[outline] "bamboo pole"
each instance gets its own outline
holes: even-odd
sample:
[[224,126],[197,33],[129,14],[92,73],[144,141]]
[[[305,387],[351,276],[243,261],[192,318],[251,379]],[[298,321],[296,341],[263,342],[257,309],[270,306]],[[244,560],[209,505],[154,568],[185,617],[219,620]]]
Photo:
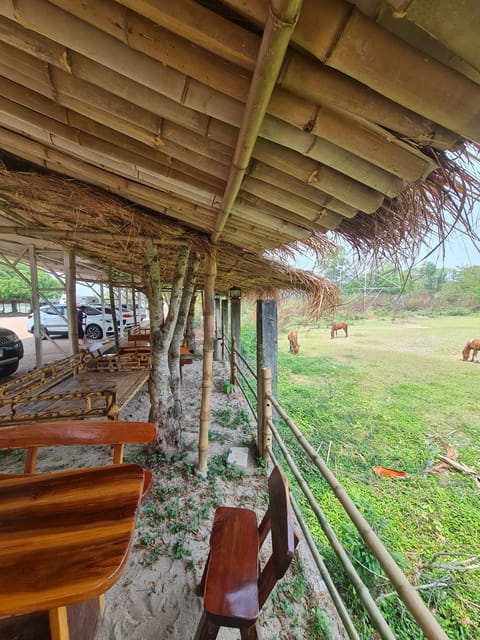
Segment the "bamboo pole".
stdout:
[[244,178],[275,84],[292,33],[296,24],[303,0],[271,0],[271,12],[266,24],[253,76],[251,82],[248,96],[235,150],[231,169],[224,194],[219,215],[212,236],[212,241],[217,241],[221,235],[228,219]]
[[77,315],[76,286],[76,262],[74,250],[65,251],[64,260],[66,281],[65,285],[66,287],[67,305],[68,327],[69,340],[72,353],[74,354],[79,352],[79,341]]
[[[108,284],[110,303],[114,334],[115,348],[118,354],[120,346],[119,335],[119,331],[117,323],[117,318],[115,304],[115,300],[113,283],[112,274],[112,270],[110,267],[109,272],[109,279]],[[106,326],[103,326],[104,331]]]
[[207,259],[205,267],[204,290],[204,332],[203,355],[202,384],[202,392],[200,414],[200,424],[198,458],[198,470],[202,475],[207,471],[208,439],[213,371],[213,345],[215,337],[215,306],[214,301],[215,283],[217,268],[217,248],[214,244]]
[[30,279],[32,294],[32,303],[34,322],[34,339],[35,345],[36,365],[37,369],[41,368],[43,364],[43,356],[42,347],[41,328],[39,304],[39,296],[38,275],[36,254],[34,245],[30,245],[28,249],[29,253]]
[[231,343],[231,347],[230,370],[230,382],[232,386],[237,386],[237,356],[236,352],[237,348],[237,341],[235,335],[232,334]]
[[272,434],[270,426],[273,416],[272,404],[269,398],[272,393],[272,380],[271,369],[268,367],[264,367],[261,372],[262,384],[262,396],[261,401],[263,406],[262,415],[262,424],[261,441],[259,444],[259,452],[265,463],[269,463],[269,449],[271,449],[272,443]]

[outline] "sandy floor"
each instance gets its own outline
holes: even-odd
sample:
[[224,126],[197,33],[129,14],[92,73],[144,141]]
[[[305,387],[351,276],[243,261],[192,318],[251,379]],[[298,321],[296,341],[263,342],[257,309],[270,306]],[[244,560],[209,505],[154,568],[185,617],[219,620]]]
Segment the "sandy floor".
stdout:
[[[208,538],[214,510],[220,504],[242,505],[255,509],[261,518],[266,506],[266,478],[256,465],[252,437],[256,429],[241,395],[222,393],[222,385],[228,378],[228,369],[221,363],[215,363],[209,457],[209,478],[201,479],[194,472],[197,454],[200,399],[201,361],[196,359],[193,364],[184,367],[183,398],[184,409],[181,453],[176,460],[154,459],[146,460],[144,447],[127,447],[126,459],[138,461],[154,470],[154,486],[149,498],[140,508],[134,543],[124,572],[116,584],[106,595],[106,611],[97,640],[181,640],[192,638],[201,615],[202,601],[195,593],[208,553]],[[264,640],[289,640],[306,637],[307,611],[317,604],[328,613],[334,638],[347,637],[340,631],[323,584],[317,579],[308,600],[299,599],[292,585],[299,580],[299,568],[294,566],[281,583],[286,593],[280,598],[270,598],[261,615]],[[109,451],[103,447],[85,447],[77,449],[60,447],[39,453],[38,471],[53,471],[72,467],[95,466],[109,461]],[[248,467],[245,477],[240,477],[225,467],[225,459],[231,446],[248,446],[250,450]],[[144,389],[122,410],[121,419],[147,421],[149,408],[148,392]],[[0,452],[0,471],[21,471],[22,462],[14,452]],[[305,544],[301,543],[299,548],[300,566],[314,576]],[[239,631],[221,629],[218,639],[239,639]]]

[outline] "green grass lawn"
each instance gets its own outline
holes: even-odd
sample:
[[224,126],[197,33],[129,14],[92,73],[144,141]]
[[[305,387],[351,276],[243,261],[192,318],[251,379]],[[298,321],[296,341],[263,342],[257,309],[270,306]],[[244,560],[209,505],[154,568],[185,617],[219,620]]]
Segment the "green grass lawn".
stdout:
[[[477,555],[472,564],[480,565],[480,487],[469,475],[452,470],[444,475],[426,472],[445,451],[443,442],[456,448],[459,461],[480,471],[480,427],[479,396],[480,364],[461,361],[461,350],[469,338],[480,337],[480,318],[470,317],[418,317],[404,322],[387,320],[363,320],[350,322],[348,339],[341,335],[332,340],[327,326],[298,330],[300,356],[289,355],[286,334],[279,337],[279,400],[324,459],[330,447],[329,466],[415,584],[436,586],[421,591],[450,637],[477,640],[480,636],[480,610],[477,604],[480,585],[480,569],[459,570],[468,553]],[[336,531],[359,564],[360,572],[376,597],[391,591],[391,587],[375,575],[376,563],[364,549],[333,496],[312,465],[298,452],[296,456]],[[393,597],[378,600],[400,639],[423,638]],[[378,478],[372,470],[374,464],[405,471],[409,474],[405,480]],[[325,542],[319,526],[309,517],[321,543]],[[372,638],[372,632],[365,629],[364,638]],[[324,547],[323,552],[328,560],[330,551]]]

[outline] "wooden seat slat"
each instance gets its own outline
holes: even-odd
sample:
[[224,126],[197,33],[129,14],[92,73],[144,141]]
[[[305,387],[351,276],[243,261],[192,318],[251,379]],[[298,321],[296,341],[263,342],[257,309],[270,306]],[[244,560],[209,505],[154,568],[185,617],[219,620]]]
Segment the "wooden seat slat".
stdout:
[[52,609],[98,596],[106,591],[118,578],[130,548],[135,522],[135,516],[142,490],[144,478],[143,469],[134,463],[81,470],[43,474],[1,480],[0,485],[0,498],[2,525],[0,529],[0,543],[2,566],[0,574],[0,616]]
[[72,445],[96,445],[107,444],[111,445],[126,443],[145,443],[154,441],[157,435],[157,429],[156,424],[145,422],[111,421],[99,420],[77,421],[79,420],[47,423],[29,423],[18,426],[8,426],[0,429],[0,449]]
[[236,621],[240,624],[252,624],[258,616],[258,556],[259,540],[256,514],[252,510],[230,507],[219,507],[216,511],[210,541],[210,553],[204,598],[204,607],[220,626],[227,621]]
[[0,429],[0,449],[26,448],[27,452],[24,469],[26,473],[33,473],[35,469],[38,448],[50,446],[95,445],[113,445],[113,463],[121,463],[123,459],[124,444],[145,443],[150,443],[154,441],[158,434],[157,426],[152,423],[140,422],[85,420],[76,421],[56,421],[49,423],[36,423],[11,426]]
[[150,332],[146,333],[129,333],[127,339],[128,341],[143,342],[147,341],[146,342],[150,341]]

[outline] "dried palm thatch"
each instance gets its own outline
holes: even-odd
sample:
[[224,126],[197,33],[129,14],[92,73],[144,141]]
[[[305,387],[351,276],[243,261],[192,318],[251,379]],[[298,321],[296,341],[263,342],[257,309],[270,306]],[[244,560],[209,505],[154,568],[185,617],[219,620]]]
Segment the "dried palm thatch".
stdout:
[[[162,276],[165,284],[170,284],[175,266],[178,247],[184,245],[206,257],[212,245],[206,235],[192,231],[163,216],[135,206],[105,192],[59,176],[34,172],[8,171],[4,166],[0,171],[0,201],[5,217],[17,234],[32,237],[47,237],[57,242],[66,249],[73,249],[79,254],[96,262],[106,278],[111,271],[117,284],[131,282],[134,275],[137,287],[141,288],[143,247],[146,241],[152,239],[161,246]],[[257,297],[275,296],[282,291],[295,291],[306,297],[310,313],[319,314],[335,307],[338,301],[338,290],[333,284],[317,275],[294,268],[285,259],[294,248],[289,246],[277,253],[282,260],[259,256],[249,251],[220,242],[217,248],[217,269],[216,292],[226,294],[231,286],[239,286],[246,292],[256,293]],[[331,250],[332,245],[322,233],[306,242],[304,247],[320,252]],[[203,288],[203,276],[200,268],[198,287]]]
[[405,188],[398,197],[385,201],[374,215],[358,214],[354,220],[344,220],[335,234],[352,246],[359,256],[367,257],[369,253],[376,260],[386,259],[399,268],[414,261],[424,247],[442,247],[452,230],[465,234],[474,242],[480,240],[472,223],[472,209],[480,197],[480,183],[478,175],[478,158],[479,147],[471,143],[462,145],[456,152],[431,152],[439,166],[425,181],[412,184]]

